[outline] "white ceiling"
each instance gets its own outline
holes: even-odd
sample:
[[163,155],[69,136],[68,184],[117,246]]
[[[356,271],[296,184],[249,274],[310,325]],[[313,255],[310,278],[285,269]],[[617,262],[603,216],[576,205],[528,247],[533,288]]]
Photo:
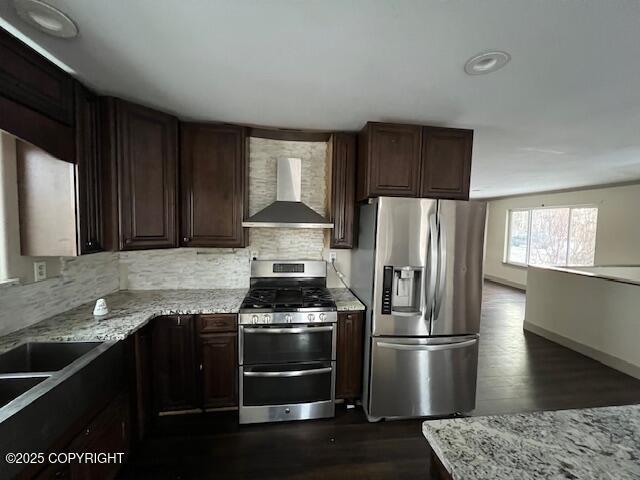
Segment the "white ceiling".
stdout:
[[[475,129],[471,194],[478,198],[636,180],[640,178],[640,2],[633,0],[460,0],[456,1],[398,0],[49,0],[79,23],[80,37],[70,41],[46,36],[18,20],[8,0],[0,2],[0,16],[76,71],[77,76],[101,92],[118,95],[175,113],[182,118],[247,123],[281,127],[340,130],[359,130],[367,120],[410,122]],[[467,76],[462,69],[466,60],[477,53],[497,49],[508,51],[513,59],[504,69],[486,76]]]

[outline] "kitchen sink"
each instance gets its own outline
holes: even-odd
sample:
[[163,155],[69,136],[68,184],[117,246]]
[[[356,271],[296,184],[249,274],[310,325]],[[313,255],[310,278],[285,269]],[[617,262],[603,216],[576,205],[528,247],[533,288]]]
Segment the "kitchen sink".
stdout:
[[14,348],[5,353],[0,355],[0,377],[4,374],[34,373],[47,372],[54,372],[62,369],[102,343],[98,342],[29,342]]
[[46,379],[46,377],[26,377],[22,378],[0,378],[0,408],[30,389]]

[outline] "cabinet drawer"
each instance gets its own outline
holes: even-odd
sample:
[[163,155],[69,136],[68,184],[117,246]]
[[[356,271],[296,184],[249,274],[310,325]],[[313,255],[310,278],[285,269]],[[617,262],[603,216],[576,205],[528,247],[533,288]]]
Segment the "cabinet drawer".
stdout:
[[199,330],[200,333],[225,332],[235,332],[237,329],[237,316],[234,314],[208,314],[198,316]]

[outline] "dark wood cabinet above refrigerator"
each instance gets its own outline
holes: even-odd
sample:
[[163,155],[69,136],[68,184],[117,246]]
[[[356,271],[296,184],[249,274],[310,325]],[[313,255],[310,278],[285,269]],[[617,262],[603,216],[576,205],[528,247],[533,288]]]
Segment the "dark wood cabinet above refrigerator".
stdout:
[[369,122],[359,134],[357,180],[357,197],[359,201],[378,196],[420,197],[454,199],[468,199],[473,136],[473,131],[469,130],[412,125]]

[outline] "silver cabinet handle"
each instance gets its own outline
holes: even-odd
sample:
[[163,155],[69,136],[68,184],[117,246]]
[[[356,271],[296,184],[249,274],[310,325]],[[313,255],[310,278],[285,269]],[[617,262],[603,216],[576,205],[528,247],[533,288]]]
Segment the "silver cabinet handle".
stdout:
[[477,341],[477,339],[470,340],[456,343],[427,345],[415,344],[403,344],[383,342],[379,342],[376,344],[380,347],[398,350],[417,351],[437,351],[463,348],[474,345]]
[[430,256],[429,277],[427,293],[427,309],[428,315],[430,315],[435,302],[436,287],[438,263],[437,227],[436,218],[436,214],[431,214],[429,218],[430,228]]
[[438,267],[439,271],[438,292],[435,298],[434,311],[433,319],[435,320],[439,315],[443,299],[446,279],[447,258],[446,237],[446,231],[445,226],[441,221],[438,226],[439,250],[439,263]]
[[248,333],[257,333],[280,334],[294,334],[309,333],[328,332],[333,331],[334,326],[325,326],[321,327],[314,327],[292,328],[247,328],[243,327],[243,332]]
[[312,369],[306,370],[288,371],[268,372],[260,372],[248,371],[243,372],[243,375],[249,377],[296,377],[329,373],[332,371],[332,367],[326,367],[322,368]]

